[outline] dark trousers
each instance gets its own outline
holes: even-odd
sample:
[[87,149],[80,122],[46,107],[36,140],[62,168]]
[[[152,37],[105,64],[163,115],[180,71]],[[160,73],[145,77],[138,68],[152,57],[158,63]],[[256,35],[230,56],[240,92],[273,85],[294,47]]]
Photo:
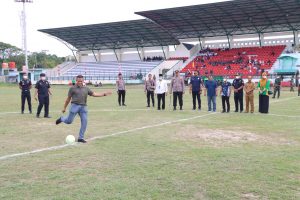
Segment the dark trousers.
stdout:
[[25,104],[26,98],[27,100],[28,106],[30,113],[32,110],[31,100],[31,96],[30,92],[22,92],[21,97],[21,111],[24,112]]
[[[158,104],[158,111],[159,109],[160,111],[161,107],[164,111],[165,107],[165,93],[161,93],[163,94],[157,94]],[[161,101],[162,103],[162,107],[161,106]]]
[[239,110],[238,107],[240,104],[240,111],[243,111],[243,93],[234,93],[235,110],[236,111],[238,111]]
[[273,98],[275,98],[277,92],[277,98],[281,97],[280,96],[280,87],[274,87],[274,91]]
[[[222,105],[224,113],[226,110],[226,106],[227,104],[227,112],[231,111],[230,110],[230,105],[229,96],[222,96]],[[225,104],[226,102],[226,105]]]
[[173,105],[175,109],[177,105],[177,97],[178,99],[180,108],[182,108],[183,104],[183,100],[182,95],[183,97],[183,92],[173,92]]
[[152,104],[153,108],[155,104],[154,97],[154,91],[148,91],[147,89],[147,104],[149,108],[150,106],[150,96],[152,101]]
[[49,96],[38,96],[39,104],[37,111],[37,115],[39,116],[43,107],[44,107],[44,117],[50,116],[49,115]]
[[122,105],[126,104],[125,103],[125,97],[126,93],[125,90],[118,90],[118,102],[120,106],[122,101]]
[[262,113],[268,113],[269,111],[269,96],[267,95],[259,95],[259,112]]
[[196,109],[196,97],[197,99],[198,105],[198,109],[201,109],[201,100],[199,91],[194,91],[192,92],[193,104],[193,109]]

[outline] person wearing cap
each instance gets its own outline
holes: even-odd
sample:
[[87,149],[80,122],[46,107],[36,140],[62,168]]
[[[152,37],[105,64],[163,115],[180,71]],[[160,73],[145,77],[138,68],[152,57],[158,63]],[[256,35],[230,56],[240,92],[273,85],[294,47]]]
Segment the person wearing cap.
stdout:
[[203,83],[202,82],[201,77],[198,76],[198,71],[195,71],[193,76],[191,77],[190,82],[190,89],[189,91],[191,95],[192,93],[193,103],[193,110],[196,110],[196,99],[197,97],[198,109],[199,110],[201,110],[201,100],[200,95],[202,91],[202,89],[201,87]]
[[145,91],[147,98],[147,107],[150,107],[150,98],[151,96],[152,104],[153,108],[155,106],[154,95],[155,86],[155,82],[152,78],[152,74],[149,74],[148,76],[148,80],[145,81],[144,93]]
[[[212,112],[210,111],[216,112],[216,104],[217,88],[217,82],[214,80],[212,75],[209,75],[209,77],[207,81],[205,83],[205,88],[206,88],[204,92],[204,96],[207,96],[208,106],[208,112]],[[211,103],[213,103],[213,111],[211,108]]]
[[24,114],[24,112],[25,102],[27,98],[27,101],[30,115],[31,113],[32,115],[32,110],[31,99],[30,88],[31,90],[32,86],[31,80],[28,79],[28,75],[26,74],[24,74],[22,79],[19,83],[19,87],[21,91],[21,113]]
[[119,73],[118,76],[118,80],[116,82],[116,87],[118,95],[118,100],[119,106],[126,106],[125,101],[126,90],[125,85],[125,81],[124,81],[121,73]]
[[249,113],[249,103],[251,107],[251,108],[250,112],[253,113],[254,111],[254,95],[255,85],[253,81],[252,83],[252,77],[250,76],[248,76],[248,81],[249,82],[245,83],[244,89],[246,94],[245,93],[246,105],[246,109],[245,113]]
[[87,96],[100,97],[111,95],[111,92],[109,92],[97,93],[92,91],[87,87],[83,85],[84,79],[83,75],[78,75],[76,78],[76,84],[69,89],[68,96],[66,100],[63,108],[62,113],[66,113],[66,109],[70,102],[71,102],[70,110],[68,116],[64,117],[61,117],[56,120],[56,125],[61,124],[59,123],[64,122],[66,124],[71,124],[76,116],[78,113],[81,120],[81,127],[79,132],[79,136],[77,141],[82,143],[86,143],[84,136],[87,126],[88,119],[87,116],[88,111],[87,110]]
[[277,93],[277,98],[281,97],[280,96],[281,82],[282,80],[280,76],[277,76],[274,83],[274,93],[272,98],[276,98],[275,97]]
[[258,87],[259,91],[259,112],[262,113],[268,113],[269,111],[269,97],[268,92],[270,89],[270,80],[267,79],[267,74],[268,73],[264,72],[261,79],[258,83],[257,89]]
[[235,112],[238,112],[240,107],[240,112],[243,112],[243,92],[244,82],[240,75],[238,74],[236,74],[236,78],[233,81],[232,85],[234,89],[234,96],[235,108]]
[[[227,78],[224,78],[223,83],[222,81],[220,93],[222,100],[222,109],[223,107],[222,113],[226,113],[225,112],[229,113],[230,111],[230,103],[231,89],[231,85],[227,80]],[[226,107],[227,105],[227,109],[226,111]],[[226,102],[226,106],[225,104]]]
[[44,118],[51,118],[49,115],[49,95],[52,95],[50,88],[50,84],[46,79],[46,75],[43,73],[41,73],[40,76],[40,80],[36,82],[35,88],[36,88],[35,96],[35,100],[38,100],[39,103],[36,116],[38,119],[40,116],[40,114],[43,107],[44,107]]
[[156,81],[155,90],[155,94],[157,95],[158,107],[157,109],[160,110],[165,110],[165,96],[167,96],[168,90],[167,82],[164,79],[163,81],[163,77],[162,74],[159,74],[159,78],[157,82]]
[[182,77],[180,77],[179,72],[179,70],[176,70],[175,73],[175,77],[172,78],[170,88],[170,93],[171,95],[173,91],[173,109],[175,112],[177,105],[177,98],[178,98],[180,109],[181,111],[183,106],[183,102],[184,86],[184,81]]

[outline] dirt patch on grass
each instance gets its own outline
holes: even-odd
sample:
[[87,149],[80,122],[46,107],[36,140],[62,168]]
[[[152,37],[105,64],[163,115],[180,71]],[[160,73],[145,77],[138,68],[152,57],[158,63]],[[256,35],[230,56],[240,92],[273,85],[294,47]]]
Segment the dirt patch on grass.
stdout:
[[176,139],[190,141],[197,141],[218,147],[218,146],[222,146],[230,144],[235,144],[254,143],[258,144],[279,145],[294,145],[298,142],[288,140],[284,138],[277,137],[275,138],[271,136],[265,135],[261,135],[250,132],[244,131],[238,129],[234,130],[209,129],[198,129],[192,126],[186,126],[181,128],[176,132],[175,137]]
[[242,194],[242,198],[240,199],[245,200],[256,200],[261,199],[259,196],[252,193],[248,193],[246,194]]

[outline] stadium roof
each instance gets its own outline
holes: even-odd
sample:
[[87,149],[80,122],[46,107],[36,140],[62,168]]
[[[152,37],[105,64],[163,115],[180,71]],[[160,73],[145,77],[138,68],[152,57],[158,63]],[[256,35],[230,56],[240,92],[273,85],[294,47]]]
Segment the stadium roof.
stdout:
[[300,29],[300,1],[298,0],[235,0],[233,1],[229,1],[207,4],[173,8],[149,11],[137,12],[135,13],[147,18],[160,25],[178,39],[193,38],[208,37],[234,35],[289,31]]
[[74,47],[79,50],[90,50],[113,49],[143,47],[163,46],[180,44],[181,43],[170,34],[158,25],[145,19],[140,20],[134,20],[128,21],[98,24],[79,26],[59,28],[48,29],[44,29],[38,30],[51,35],[70,44]]

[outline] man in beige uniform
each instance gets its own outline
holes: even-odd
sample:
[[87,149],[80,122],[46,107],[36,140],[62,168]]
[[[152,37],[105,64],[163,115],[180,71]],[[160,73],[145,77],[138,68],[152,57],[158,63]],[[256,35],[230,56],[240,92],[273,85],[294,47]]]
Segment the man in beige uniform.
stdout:
[[[125,85],[125,81],[124,81],[121,73],[119,73],[118,76],[118,80],[116,82],[116,87],[118,95],[118,100],[119,106],[126,106],[125,101],[126,90]],[[122,101],[122,105],[121,103]]]
[[249,111],[249,102],[251,106],[251,113],[255,112],[254,111],[254,95],[253,91],[255,90],[255,85],[253,81],[252,83],[252,77],[250,76],[248,76],[248,81],[249,82],[245,83],[244,89],[246,94],[245,93],[246,105],[246,109],[245,113],[248,113]]
[[177,102],[177,97],[179,101],[180,110],[182,110],[183,102],[183,96],[185,87],[184,86],[184,81],[182,77],[180,77],[179,72],[179,70],[176,70],[175,73],[175,77],[172,78],[170,89],[170,93],[171,95],[173,91],[173,107],[174,112],[176,110]]
[[146,93],[147,99],[147,107],[150,107],[150,97],[151,95],[152,104],[153,108],[155,105],[154,96],[154,92],[156,83],[155,82],[152,78],[152,74],[149,74],[148,76],[148,80],[145,81],[145,85],[144,92]]

